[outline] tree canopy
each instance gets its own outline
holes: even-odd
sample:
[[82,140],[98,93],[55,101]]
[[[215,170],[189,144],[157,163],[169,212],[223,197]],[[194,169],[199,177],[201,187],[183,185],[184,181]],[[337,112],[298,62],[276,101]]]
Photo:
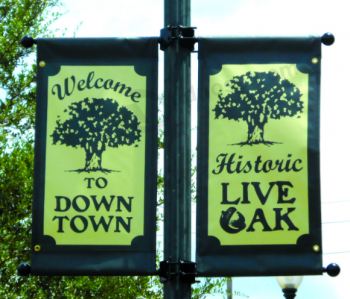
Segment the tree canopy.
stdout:
[[214,109],[216,119],[220,117],[230,120],[232,119],[236,121],[241,120],[246,121],[248,125],[248,138],[246,144],[265,143],[264,136],[264,126],[270,118],[278,120],[282,117],[291,117],[302,111],[303,103],[300,99],[302,95],[297,87],[287,79],[282,79],[279,74],[272,72],[248,72],[240,76],[235,76],[227,85],[232,91],[224,95],[222,92],[218,95],[219,99]]
[[141,134],[141,130],[137,128],[140,123],[136,115],[124,107],[120,107],[118,103],[110,99],[85,98],[83,101],[72,103],[64,112],[69,114],[69,118],[62,122],[60,118],[56,122],[57,125],[52,135],[53,144],[64,144],[75,148],[80,147],[85,149],[86,155],[86,162],[85,167],[82,171],[91,171],[102,170],[102,154],[106,147],[118,148],[120,146],[127,145],[129,146],[140,140]]
[[60,12],[52,13],[52,9],[61,5],[59,0],[0,0],[0,88],[6,90],[6,98],[1,98],[0,105],[1,114],[0,117],[0,124],[6,132],[11,132],[10,128],[20,129],[23,132],[28,129],[33,128],[34,123],[36,82],[36,65],[28,63],[26,59],[35,51],[35,47],[27,49],[23,48],[20,44],[21,38],[25,35],[30,35],[34,37],[40,37],[53,36],[54,32],[49,30],[49,26],[60,16]]

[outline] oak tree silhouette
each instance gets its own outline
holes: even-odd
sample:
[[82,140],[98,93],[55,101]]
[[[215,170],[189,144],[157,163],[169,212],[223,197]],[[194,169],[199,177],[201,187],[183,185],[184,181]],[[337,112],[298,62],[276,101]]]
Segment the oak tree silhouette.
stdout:
[[110,172],[113,171],[102,168],[102,153],[106,150],[106,146],[114,148],[125,145],[129,146],[140,140],[141,134],[141,130],[137,128],[140,123],[136,115],[124,107],[120,107],[118,103],[108,98],[106,100],[102,98],[86,98],[82,101],[73,103],[64,112],[69,114],[68,119],[62,123],[60,119],[56,121],[57,126],[51,136],[53,140],[53,144],[64,144],[75,148],[82,147],[85,151],[85,168],[72,171],[85,172],[95,171]]
[[297,87],[292,83],[286,79],[282,79],[279,74],[272,72],[249,72],[240,76],[234,76],[226,86],[231,87],[231,90],[225,97],[222,92],[218,95],[219,100],[213,110],[215,113],[215,120],[221,116],[230,120],[232,119],[237,121],[242,120],[247,122],[248,126],[248,137],[246,142],[237,143],[239,145],[250,145],[262,143],[268,145],[273,144],[278,142],[268,141],[264,141],[264,127],[269,119],[279,119],[282,117],[291,117],[302,111],[303,103],[300,99],[302,95]]

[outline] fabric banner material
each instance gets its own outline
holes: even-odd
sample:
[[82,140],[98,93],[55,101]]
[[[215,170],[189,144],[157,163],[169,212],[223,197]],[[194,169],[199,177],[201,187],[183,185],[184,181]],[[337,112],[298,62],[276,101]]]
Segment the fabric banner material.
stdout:
[[244,276],[311,275],[322,274],[322,253],[320,197],[319,134],[321,37],[286,37],[234,38],[199,38],[198,151],[197,178],[197,270],[200,276]]
[[156,253],[157,148],[158,54],[158,38],[120,39],[116,38],[74,39],[37,39],[37,102],[33,218],[33,226],[31,271],[32,275],[149,275],[155,273]]

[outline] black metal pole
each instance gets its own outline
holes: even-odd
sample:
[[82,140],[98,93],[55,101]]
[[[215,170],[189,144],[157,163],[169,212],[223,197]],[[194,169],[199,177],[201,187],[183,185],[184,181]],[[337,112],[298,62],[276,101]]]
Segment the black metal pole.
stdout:
[[[191,104],[190,99],[191,93],[190,50],[180,46],[177,40],[164,50],[165,57],[164,66],[164,112],[165,116],[164,127],[164,259],[171,257],[172,261],[176,262],[180,259],[191,260],[191,120]],[[190,26],[190,0],[165,0],[165,26]],[[164,299],[191,299],[191,284],[180,280],[178,276],[174,275],[164,285]]]

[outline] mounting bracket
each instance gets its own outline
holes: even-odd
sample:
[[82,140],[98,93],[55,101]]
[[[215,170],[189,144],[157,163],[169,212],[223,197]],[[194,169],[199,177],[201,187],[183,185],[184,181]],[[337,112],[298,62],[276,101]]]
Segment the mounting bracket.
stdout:
[[164,51],[173,41],[178,41],[180,45],[187,48],[192,52],[194,51],[194,44],[199,40],[194,36],[195,32],[196,27],[189,27],[180,25],[176,26],[174,26],[168,25],[167,27],[160,30],[160,36],[158,41],[160,44],[160,49]]
[[178,276],[178,279],[191,284],[199,282],[195,280],[196,274],[197,276],[196,269],[196,263],[194,262],[184,260],[180,259],[179,258],[177,262],[172,262],[170,256],[169,259],[164,261],[160,261],[160,269],[157,270],[157,274],[160,278],[160,282],[164,283],[170,280],[176,275]]

